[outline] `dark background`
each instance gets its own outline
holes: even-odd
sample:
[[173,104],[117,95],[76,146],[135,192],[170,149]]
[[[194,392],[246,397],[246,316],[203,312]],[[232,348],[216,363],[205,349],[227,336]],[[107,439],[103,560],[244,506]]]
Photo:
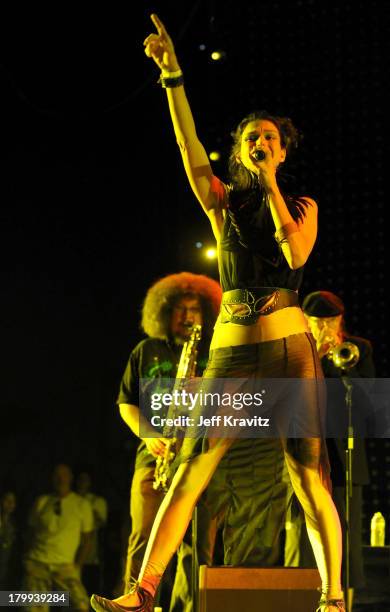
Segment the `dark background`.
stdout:
[[[0,487],[14,486],[25,505],[48,486],[48,476],[54,461],[89,462],[98,474],[97,485],[108,498],[113,512],[126,512],[129,479],[135,441],[120,421],[115,404],[118,385],[130,350],[140,338],[139,311],[145,291],[156,278],[185,269],[217,277],[216,263],[204,260],[194,242],[214,243],[208,224],[186,182],[170,124],[163,90],[157,85],[158,69],[143,53],[142,40],[152,29],[148,13],[157,10],[174,39],[201,138],[208,150],[219,149],[223,158],[213,166],[216,174],[224,178],[231,130],[248,111],[259,108],[290,116],[304,135],[300,152],[290,167],[290,185],[318,200],[320,213],[319,239],[308,266],[301,295],[320,288],[334,291],[345,300],[349,331],[372,340],[378,376],[389,377],[385,297],[385,171],[384,153],[387,106],[384,90],[388,76],[389,5],[385,2],[356,0],[304,0],[248,2],[203,0],[192,3],[179,2],[134,3],[98,8],[25,6],[1,17],[0,97],[1,113],[1,331],[2,415]],[[379,456],[373,444],[372,481],[364,529],[373,510],[389,513],[390,446],[386,441]],[[227,53],[223,62],[212,62],[209,53],[217,47]],[[379,487],[377,461],[386,484]]]

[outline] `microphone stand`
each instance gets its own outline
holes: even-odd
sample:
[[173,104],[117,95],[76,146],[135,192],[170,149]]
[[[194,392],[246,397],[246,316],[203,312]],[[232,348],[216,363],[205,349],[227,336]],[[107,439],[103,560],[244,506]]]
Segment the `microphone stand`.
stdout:
[[198,612],[198,567],[199,567],[197,542],[198,526],[198,509],[196,504],[193,511],[191,523],[192,534],[191,539],[192,548],[191,571],[191,586],[192,608],[194,612]]
[[353,387],[347,375],[346,377],[346,370],[342,369],[341,379],[346,391],[345,399],[348,416],[348,431],[347,446],[345,452],[345,475],[346,479],[345,486],[345,563],[344,592],[345,596],[346,612],[350,612],[349,607],[348,596],[350,580],[350,509],[353,490],[352,483],[352,457],[354,446],[354,433],[352,421],[352,391]]

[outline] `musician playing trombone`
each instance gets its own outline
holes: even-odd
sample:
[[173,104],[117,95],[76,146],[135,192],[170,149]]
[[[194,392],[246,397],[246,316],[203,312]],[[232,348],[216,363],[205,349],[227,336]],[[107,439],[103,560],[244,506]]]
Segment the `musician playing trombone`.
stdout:
[[[363,378],[373,379],[375,375],[372,346],[369,340],[351,334],[346,330],[345,319],[345,306],[340,297],[329,291],[320,290],[310,293],[304,298],[302,307],[314,338],[325,376],[329,379],[339,378],[346,373],[350,379]],[[354,589],[364,585],[362,549],[362,487],[369,483],[369,476],[364,437],[367,433],[372,415],[370,402],[361,389],[355,389],[353,395],[352,417],[355,430],[355,435],[352,459],[352,493],[350,507],[350,532],[353,536],[350,540],[350,570],[348,600],[348,611],[352,610]],[[336,385],[331,381],[328,391],[328,407],[327,411],[328,429],[327,445],[331,467],[333,489],[332,497],[340,517],[345,544],[345,440],[347,429],[347,415],[345,401],[345,389],[341,383]],[[301,529],[303,522],[303,518],[295,499],[292,506],[292,514],[287,524],[285,551],[285,566],[315,567],[315,563],[305,531]],[[341,435],[344,430],[345,436]]]

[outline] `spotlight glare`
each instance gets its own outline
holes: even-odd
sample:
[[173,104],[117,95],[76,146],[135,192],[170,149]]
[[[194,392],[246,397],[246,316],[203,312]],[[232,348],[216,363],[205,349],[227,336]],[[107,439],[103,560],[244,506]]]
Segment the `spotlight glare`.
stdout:
[[206,257],[209,259],[215,259],[217,256],[217,252],[215,248],[208,248],[205,252]]
[[199,43],[198,49],[201,51],[205,51],[206,49],[206,45],[202,43],[200,45]]
[[211,56],[210,56],[213,61],[220,61],[225,58],[226,54],[223,50],[216,50],[211,53]]
[[198,249],[200,249],[203,245],[203,243],[199,241],[198,241],[195,243],[195,247]]
[[209,155],[210,160],[215,161],[219,161],[221,157],[221,155],[219,151],[215,150],[213,151],[211,151]]

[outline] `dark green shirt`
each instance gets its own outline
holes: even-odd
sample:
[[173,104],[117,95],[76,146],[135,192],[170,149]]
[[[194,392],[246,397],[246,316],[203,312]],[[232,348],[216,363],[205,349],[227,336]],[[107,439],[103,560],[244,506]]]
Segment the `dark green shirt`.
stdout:
[[[182,351],[182,346],[174,343],[148,337],[140,342],[131,353],[123,376],[120,385],[117,404],[125,403],[139,406],[139,387],[141,379],[154,379],[159,378],[164,379],[174,379],[176,374]],[[145,443],[142,440],[137,450],[136,468],[150,466],[155,463],[155,458],[147,450]],[[201,342],[199,348],[199,355],[197,359],[197,376],[201,375],[207,364],[208,356],[206,344]]]

